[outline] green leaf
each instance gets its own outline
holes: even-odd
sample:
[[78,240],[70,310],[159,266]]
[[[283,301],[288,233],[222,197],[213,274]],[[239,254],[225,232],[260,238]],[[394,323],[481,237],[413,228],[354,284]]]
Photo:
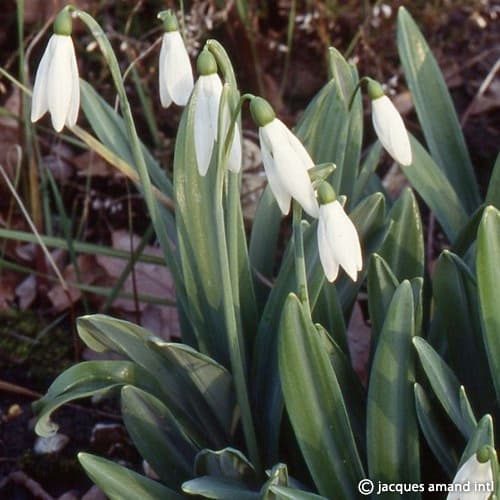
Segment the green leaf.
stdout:
[[432,158],[422,146],[414,137],[410,135],[410,139],[413,156],[413,164],[402,169],[412,186],[424,200],[436,217],[450,241],[453,242],[468,218],[467,212],[462,205],[459,196],[451,185],[445,174],[440,170]]
[[372,350],[376,345],[388,310],[394,294],[399,284],[399,282],[383,257],[377,254],[372,254],[370,260],[368,268],[368,281],[367,285],[368,291],[368,303],[371,325],[372,325],[371,336]]
[[127,384],[134,385],[153,392],[157,394],[161,393],[158,383],[146,371],[136,364],[128,361],[89,361],[80,363],[71,367],[58,376],[49,388],[47,394],[33,404],[33,409],[37,417],[35,432],[42,436],[49,436],[57,432],[58,426],[50,420],[51,414],[59,407],[70,401],[98,394],[102,394],[110,390]]
[[435,312],[440,315],[441,330],[447,339],[450,366],[467,389],[481,415],[492,410],[492,403],[495,399],[484,346],[477,288],[474,277],[464,262],[451,252],[444,250],[438,260],[433,277],[433,295],[435,303]]
[[256,486],[255,468],[241,452],[233,448],[225,448],[221,450],[216,451],[205,449],[200,451],[196,457],[194,467],[194,474],[197,476],[205,476],[218,477],[232,479],[242,482],[250,486]]
[[364,474],[339,384],[327,354],[315,328],[307,318],[298,298],[291,293],[285,304],[280,325],[279,364],[283,392],[286,406],[297,440],[316,486],[321,494],[331,498],[357,498],[357,484]]
[[145,477],[135,472],[103,458],[86,453],[78,453],[78,459],[86,472],[92,480],[106,495],[111,500],[178,500],[184,498],[184,496],[164,486],[160,483]]
[[[449,92],[438,65],[429,47],[414,21],[406,9],[401,7],[398,14],[398,25],[397,38],[399,54],[417,113],[431,154],[450,182],[467,213],[472,213],[480,203],[479,189],[474,174],[473,169],[460,126]],[[438,189],[435,194],[443,196]],[[419,167],[414,162],[413,167]]]
[[125,425],[135,445],[142,456],[167,486],[178,489],[182,482],[192,477],[192,467],[198,448],[183,431],[182,427],[168,409],[154,396],[131,386],[125,386],[121,392],[121,409]]
[[424,246],[422,224],[417,202],[411,190],[407,188],[401,195],[391,209],[389,216],[394,222],[391,226],[388,234],[382,246],[378,252],[385,260],[391,270],[399,281],[416,277],[423,276],[424,268]]
[[458,465],[458,468],[462,466],[465,461],[474,453],[475,453],[483,446],[488,445],[494,448],[495,446],[493,423],[491,415],[487,414],[479,421],[469,440]]
[[462,411],[462,404],[460,400],[460,385],[456,377],[452,371],[430,345],[423,338],[415,337],[413,342],[418,354],[421,363],[433,390],[444,409],[456,426],[465,437],[468,439],[476,426],[476,419],[471,419],[469,414]]
[[485,202],[488,205],[492,205],[499,209],[500,209],[500,153],[499,153],[494,164],[488,186]]
[[367,187],[368,187],[370,179],[377,176],[374,173],[380,161],[382,150],[382,144],[377,140],[370,148],[361,166],[360,171],[355,183],[352,195],[352,202],[354,206],[363,198]]
[[448,436],[450,431],[444,430],[441,424],[440,418],[432,407],[428,397],[421,385],[416,382],[414,386],[415,396],[416,412],[421,430],[430,448],[441,465],[448,475],[452,477],[456,470],[458,462],[458,458]]
[[481,315],[483,324],[483,338],[486,349],[492,381],[496,392],[497,402],[500,398],[500,310],[498,306],[498,288],[500,281],[500,213],[494,206],[487,206],[484,212],[478,233],[476,256],[476,263]]
[[[369,476],[373,481],[381,481],[385,483],[420,483],[419,441],[413,389],[415,374],[415,364],[411,343],[414,332],[414,302],[413,293],[410,283],[405,280],[398,287],[391,302],[379,339],[373,361],[368,390],[367,423],[367,449]],[[420,498],[420,493],[414,492],[413,494],[408,493],[407,497]],[[399,494],[388,494],[387,498],[400,498]]]
[[202,476],[186,482],[182,485],[183,491],[191,495],[199,495],[204,498],[224,500],[260,500],[260,494],[256,491],[252,491],[244,484],[236,480],[214,476]]

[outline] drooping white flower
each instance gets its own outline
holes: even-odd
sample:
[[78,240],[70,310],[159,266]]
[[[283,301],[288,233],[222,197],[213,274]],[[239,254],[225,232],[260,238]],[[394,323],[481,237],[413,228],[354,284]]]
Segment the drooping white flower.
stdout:
[[51,115],[52,125],[57,132],[61,131],[65,125],[72,127],[76,124],[80,101],[79,76],[74,47],[71,37],[71,19],[68,11],[64,10],[58,15],[54,24],[54,33],[51,37],[43,55],[36,73],[32,99],[31,121],[34,122],[41,118],[48,110]]
[[380,84],[374,80],[368,79],[368,85],[367,89],[372,103],[372,120],[375,131],[382,145],[395,161],[399,162],[402,166],[409,166],[412,162],[412,153],[408,134],[401,116],[392,102],[384,93]]
[[362,268],[362,256],[358,233],[352,221],[346,214],[342,206],[336,198],[334,191],[328,183],[324,182],[319,187],[318,194],[320,203],[318,227],[317,231],[319,255],[327,280],[332,282],[337,278],[340,265],[353,281],[357,281],[357,274]]
[[[200,75],[194,87],[195,108],[194,115],[194,126],[195,154],[199,172],[203,177],[207,173],[218,132],[218,121],[220,104],[223,86],[220,78],[217,73],[217,65],[215,59],[211,53],[205,49],[198,58],[197,65]],[[228,167],[231,171],[238,172],[241,166],[241,144],[239,128],[236,123],[228,159]]]
[[165,33],[163,35],[159,59],[159,83],[160,99],[162,106],[166,108],[170,106],[172,102],[178,105],[182,106],[186,104],[192,92],[194,84],[193,79],[192,69],[188,54],[181,35],[178,29],[178,24],[174,14],[170,11],[164,11],[157,16],[164,20]]
[[318,205],[313,187],[308,172],[314,165],[313,161],[304,146],[282,121],[276,118],[273,110],[267,101],[259,97],[252,99],[250,106],[253,118],[259,128],[259,138],[264,167],[269,184],[280,209],[284,215],[288,214],[293,197],[311,217],[318,217],[319,211]]
[[447,495],[447,500],[487,500],[493,492],[493,473],[489,455],[488,447],[482,447],[477,454],[475,453],[460,467],[453,480],[453,490]]

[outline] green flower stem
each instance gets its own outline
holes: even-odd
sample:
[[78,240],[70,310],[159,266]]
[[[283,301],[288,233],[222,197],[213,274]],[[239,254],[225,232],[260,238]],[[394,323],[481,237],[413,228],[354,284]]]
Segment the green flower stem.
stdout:
[[295,271],[297,283],[298,296],[302,304],[304,305],[309,317],[311,316],[309,296],[307,282],[307,275],[305,261],[303,236],[302,219],[302,209],[299,203],[294,200],[292,201],[293,209],[293,237],[295,261]]
[[[68,11],[73,12],[73,16],[78,17],[89,29],[97,42],[109,68],[119,98],[120,106],[130,143],[131,150],[138,173],[143,194],[150,217],[158,239],[162,248],[166,264],[173,276],[175,283],[177,296],[184,309],[188,310],[185,298],[186,294],[180,271],[180,267],[178,263],[159,213],[159,209],[147,168],[128,99],[123,82],[118,62],[115,54],[109,41],[100,25],[96,22],[94,18],[85,12],[68,6]],[[200,318],[191,318],[193,326],[197,331],[200,322]]]
[[[222,147],[218,147],[217,158],[217,172],[214,193],[214,203],[219,265],[221,276],[221,285],[229,354],[238,404],[240,408],[244,435],[250,459],[259,475],[262,475],[262,469],[250,404],[249,393],[247,383],[248,372],[245,348],[239,312],[239,288],[236,278],[238,274],[234,266],[238,259],[237,251],[238,245],[236,231],[230,231],[232,241],[227,242],[224,207],[224,197],[226,173],[225,166],[229,148],[230,140],[243,100],[242,96],[231,118],[231,125],[225,141]],[[220,123],[222,113],[219,113],[219,131],[223,130]],[[230,213],[229,219],[231,224],[235,222]],[[231,252],[237,252],[229,257],[228,247]],[[223,142],[219,137],[218,144]],[[233,263],[233,270],[231,264],[231,259]]]

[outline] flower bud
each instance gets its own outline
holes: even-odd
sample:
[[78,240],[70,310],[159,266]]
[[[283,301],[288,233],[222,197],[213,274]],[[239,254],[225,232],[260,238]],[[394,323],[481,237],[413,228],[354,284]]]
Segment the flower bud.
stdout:
[[274,120],[276,116],[274,111],[272,107],[267,100],[260,97],[256,97],[251,100],[250,105],[250,109],[252,117],[255,123],[259,127],[263,127]]
[[197,62],[197,70],[200,75],[206,76],[217,73],[217,64],[215,58],[208,49],[203,49],[198,57]]

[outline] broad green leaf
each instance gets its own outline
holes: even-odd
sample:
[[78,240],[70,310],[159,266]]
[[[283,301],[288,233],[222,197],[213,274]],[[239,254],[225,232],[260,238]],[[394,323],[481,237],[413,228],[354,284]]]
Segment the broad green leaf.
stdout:
[[357,498],[357,483],[365,476],[338,381],[322,342],[310,320],[306,316],[303,307],[292,293],[287,299],[283,311],[280,327],[279,354],[279,366],[285,403],[297,440],[319,493],[331,498]]
[[278,500],[321,500],[326,498],[312,493],[297,489],[285,486],[275,486],[270,487],[271,492],[273,492]]
[[121,392],[121,410],[125,425],[135,445],[142,456],[166,485],[175,489],[179,488],[182,482],[192,477],[192,471],[194,459],[198,451],[197,447],[183,431],[182,427],[168,409],[157,398],[146,392],[131,386],[125,386]]
[[249,257],[254,276],[254,283],[258,304],[261,312],[263,309],[270,291],[270,286],[268,283],[272,282],[275,263],[276,252],[282,217],[281,212],[276,202],[269,186],[267,186],[261,196],[256,212],[252,227],[249,246]]
[[433,408],[424,390],[421,385],[416,382],[414,386],[415,396],[416,412],[421,430],[430,448],[448,476],[452,476],[456,470],[458,462],[458,458],[449,437],[449,432],[444,430],[439,417]]
[[359,174],[355,182],[352,197],[352,202],[354,206],[363,198],[367,187],[371,178],[375,176],[375,171],[380,161],[382,147],[380,142],[376,141],[370,148],[361,166]]
[[450,241],[453,242],[468,218],[467,212],[462,205],[459,196],[455,191],[446,176],[438,167],[432,158],[422,146],[414,137],[410,135],[410,139],[413,156],[413,163],[409,166],[401,168],[410,182],[412,186],[419,194],[434,214],[439,222]]
[[33,404],[33,409],[37,417],[35,432],[42,436],[49,436],[57,432],[59,426],[50,420],[51,414],[58,408],[68,402],[97,394],[102,394],[113,389],[128,384],[134,385],[157,394],[162,394],[159,385],[146,371],[136,364],[128,361],[90,361],[80,363],[71,367],[58,376],[49,388],[47,394]]
[[197,401],[197,411],[204,422],[204,426],[208,431],[213,424],[207,420],[218,420],[221,428],[227,434],[233,423],[236,403],[231,374],[221,365],[210,358],[183,344],[163,342],[157,339],[152,339],[147,342],[152,349],[159,353],[164,360],[169,371],[177,377],[184,388],[200,395],[206,404],[202,405]]
[[194,465],[194,472],[195,476],[205,476],[218,477],[232,479],[242,482],[251,486],[256,486],[255,468],[241,452],[233,448],[224,448],[224,449],[216,451],[206,449],[202,450],[197,454]]
[[392,300],[395,291],[398,287],[399,283],[384,258],[374,252],[371,256],[368,268],[368,281],[367,285],[368,293],[368,305],[371,323],[372,327],[371,332],[371,337],[372,349],[377,345],[378,338],[383,326],[389,306]]
[[499,153],[494,164],[488,186],[485,202],[488,205],[492,205],[499,209],[500,209],[500,153]]
[[391,209],[389,216],[394,223],[391,226],[388,234],[382,246],[378,252],[380,256],[384,258],[392,272],[399,281],[416,277],[423,276],[424,268],[424,247],[422,223],[417,202],[411,190],[407,189],[400,196]]
[[103,458],[86,453],[79,453],[78,458],[81,464],[91,479],[106,495],[111,500],[178,500],[184,498],[184,496],[170,489],[158,482],[143,476],[131,470]]
[[461,257],[465,260],[468,252],[471,247],[473,247],[477,237],[478,228],[481,221],[485,206],[483,203],[465,222],[461,230],[455,240],[452,247],[452,251]]
[[[415,363],[411,342],[414,335],[414,302],[413,293],[410,283],[405,280],[398,287],[392,299],[378,342],[372,365],[368,391],[367,420],[367,454],[370,480],[388,483],[420,483],[420,466],[418,429],[415,406],[413,386],[415,379]],[[406,493],[407,498],[421,498],[418,492]],[[387,494],[387,498],[401,498],[398,494]]]
[[194,136],[194,114],[197,96],[194,92],[183,114],[178,129],[174,159],[174,186],[176,206],[176,222],[183,281],[186,289],[187,303],[186,315],[197,327],[198,343],[200,351],[212,357],[226,366],[230,365],[227,345],[225,341],[226,333],[223,311],[223,291],[221,287],[221,272],[219,263],[216,227],[216,195],[214,188],[217,174],[214,154],[206,176],[201,176],[198,171],[195,155]]
[[91,315],[78,318],[77,327],[80,336],[88,344],[100,344],[107,349],[127,357],[139,365],[157,380],[162,392],[160,399],[182,424],[188,435],[198,443],[200,447],[211,446],[219,447],[226,442],[226,436],[209,410],[208,405],[199,389],[193,384],[187,384],[189,378],[186,374],[186,369],[178,363],[168,363],[164,356],[151,346],[155,343],[150,333],[141,327],[129,322],[101,315]]
[[480,414],[491,411],[495,397],[491,381],[483,339],[477,287],[474,277],[463,261],[451,252],[445,250],[438,259],[433,278],[433,294],[435,305],[435,310],[440,316],[441,329],[447,339],[450,366],[467,389]]
[[483,325],[483,338],[487,354],[492,381],[496,392],[497,402],[500,398],[500,310],[498,306],[498,288],[500,281],[500,213],[493,205],[485,208],[481,223],[479,227],[477,243],[476,262],[480,307]]
[[452,371],[430,345],[422,338],[416,337],[413,342],[418,354],[420,361],[433,390],[444,409],[450,418],[463,435],[468,439],[476,426],[476,419],[471,419],[468,413],[463,414],[460,398],[460,385],[456,377]]
[[182,486],[183,491],[191,495],[199,495],[203,498],[226,500],[260,500],[260,494],[256,491],[250,490],[245,484],[235,480],[214,476],[203,476],[185,482]]
[[[428,45],[416,24],[406,9],[401,7],[398,14],[398,23],[397,38],[399,54],[417,113],[431,154],[452,185],[463,207],[467,213],[472,213],[480,203],[479,189],[474,175],[473,168],[452,100],[438,65]],[[444,193],[435,192],[438,196]],[[414,161],[413,166],[419,167]]]

